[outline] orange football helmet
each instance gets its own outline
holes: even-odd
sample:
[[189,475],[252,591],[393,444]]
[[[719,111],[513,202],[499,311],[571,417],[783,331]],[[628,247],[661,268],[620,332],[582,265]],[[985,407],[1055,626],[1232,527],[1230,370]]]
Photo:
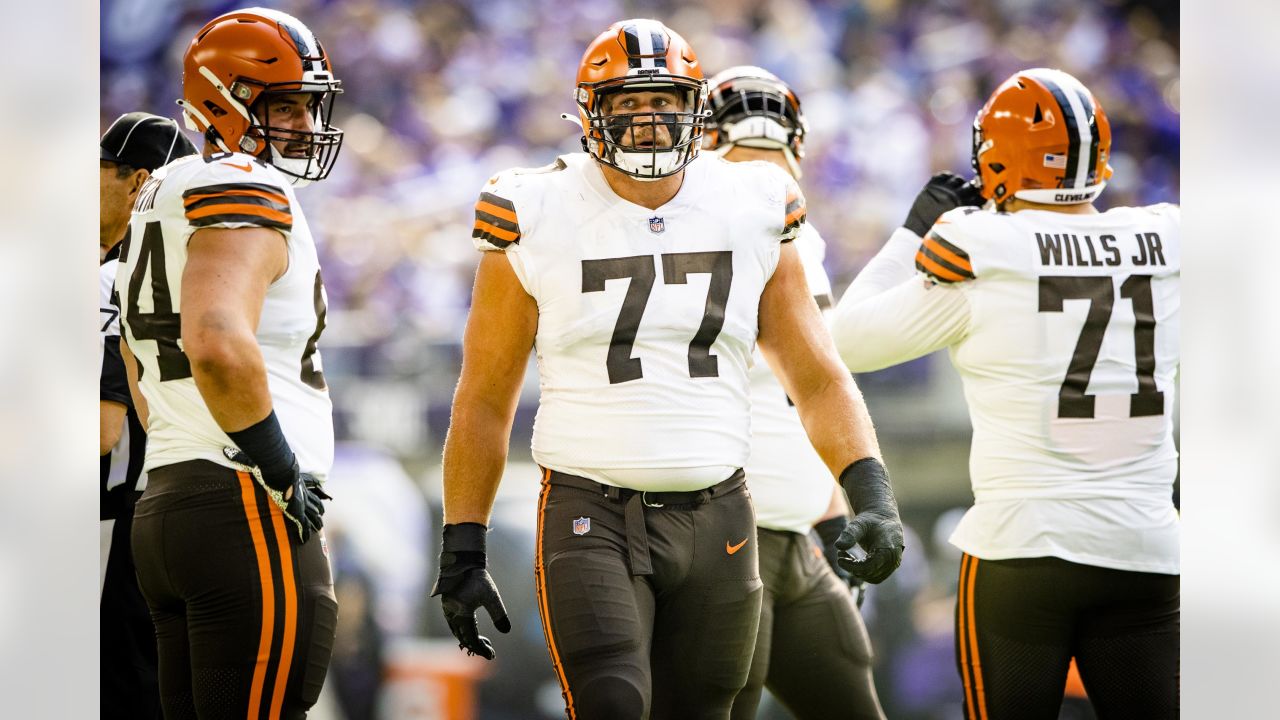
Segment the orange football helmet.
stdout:
[[703,141],[705,148],[723,154],[736,145],[783,151],[794,177],[801,178],[799,162],[804,156],[804,141],[807,125],[798,97],[788,85],[768,71],[754,66],[735,66],[718,73],[708,81],[710,115]]
[[[697,156],[707,114],[706,109],[707,90],[701,67],[692,49],[682,37],[656,20],[632,19],[613,24],[590,43],[580,64],[575,95],[583,136],[583,149],[602,163],[642,180],[653,180],[676,174]],[[606,100],[619,92],[672,90],[683,100],[683,107],[667,111],[631,113],[608,113]],[[654,141],[647,147],[634,141],[636,128],[652,128],[652,138],[659,138],[659,126],[664,126],[670,138],[669,146]],[[629,130],[633,140],[626,142]]]
[[1074,77],[1060,70],[1033,68],[1015,74],[998,87],[974,118],[972,161],[982,196],[1001,205],[1011,196],[1037,203],[1060,204],[1091,202],[1100,194],[1113,172],[1108,163],[1111,140],[1110,124],[1102,107],[1087,88]]
[[[342,144],[343,132],[330,124],[333,100],[341,91],[341,82],[334,77],[327,54],[307,26],[288,14],[264,8],[250,8],[222,14],[205,25],[191,42],[184,56],[182,109],[188,128],[202,133],[208,142],[227,152],[242,152],[262,159],[293,178],[296,185],[327,177]],[[313,131],[302,131],[271,127],[266,121],[265,100],[274,94],[311,93],[313,98],[308,109],[312,117]],[[285,155],[271,141],[299,149]]]

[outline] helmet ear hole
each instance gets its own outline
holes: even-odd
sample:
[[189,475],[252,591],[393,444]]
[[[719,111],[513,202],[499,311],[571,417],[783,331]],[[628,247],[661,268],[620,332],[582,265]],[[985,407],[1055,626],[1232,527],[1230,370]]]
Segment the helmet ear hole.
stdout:
[[218,118],[227,115],[227,111],[220,106],[210,100],[205,100],[203,104],[213,117]]
[[1006,168],[1003,164],[999,163],[990,163],[989,167],[995,174],[999,174],[1004,172]]

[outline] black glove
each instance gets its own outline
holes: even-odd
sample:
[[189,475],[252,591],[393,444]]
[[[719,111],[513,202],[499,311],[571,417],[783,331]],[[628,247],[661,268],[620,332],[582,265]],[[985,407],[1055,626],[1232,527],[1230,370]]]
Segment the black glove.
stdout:
[[865,595],[865,589],[866,583],[853,577],[847,570],[840,566],[838,560],[839,552],[835,543],[848,523],[848,518],[842,515],[826,519],[814,525],[813,529],[824,557],[837,577],[851,588],[857,607],[861,608]]
[[490,661],[496,656],[489,638],[479,635],[476,608],[483,606],[489,614],[496,629],[503,633],[510,632],[511,625],[496,586],[486,568],[485,535],[488,529],[480,523],[460,523],[444,525],[439,575],[431,594],[442,596],[442,609],[451,632],[468,655],[479,655]]
[[311,536],[322,528],[325,509],[322,500],[333,499],[323,490],[319,481],[309,473],[299,473],[296,458],[292,462],[290,470],[267,477],[247,454],[235,447],[224,447],[224,455],[240,470],[253,476],[290,521],[301,544],[308,542]]
[[[840,482],[856,515],[845,527],[834,544],[841,552],[837,562],[856,579],[878,584],[887,578],[901,563],[902,554],[905,548],[903,530],[897,506],[885,467],[876,459],[868,457],[854,462],[841,473]],[[856,559],[849,551],[856,545],[860,545],[867,554],[863,560]]]
[[903,226],[923,238],[941,215],[948,211],[960,206],[982,206],[985,200],[976,186],[953,173],[937,173],[927,182],[914,201]]

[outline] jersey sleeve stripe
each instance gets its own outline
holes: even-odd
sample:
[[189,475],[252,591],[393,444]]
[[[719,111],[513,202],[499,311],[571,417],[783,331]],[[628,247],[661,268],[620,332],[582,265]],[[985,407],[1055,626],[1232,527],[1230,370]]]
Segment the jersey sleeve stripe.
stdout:
[[513,222],[517,222],[515,205],[512,202],[494,194],[486,192],[482,192],[477,203],[477,209],[483,205],[490,206],[484,208],[487,212],[508,219]]
[[520,231],[518,224],[514,222],[481,210],[477,205],[476,216],[477,224],[482,223],[486,223],[491,226],[519,235]]
[[185,208],[188,218],[192,217],[193,212],[216,206],[237,204],[244,205],[257,205],[275,212],[287,215],[291,215],[289,206],[265,197],[245,195],[222,194],[211,196],[196,196],[187,202]]
[[213,216],[228,214],[233,214],[259,216],[265,219],[288,225],[292,225],[292,218],[291,213],[278,211],[269,207],[246,203],[227,203],[198,208],[187,211],[186,216],[192,222]]
[[283,211],[287,211],[289,207],[287,198],[277,193],[271,193],[253,190],[238,190],[212,194],[192,195],[184,198],[184,208],[190,209],[197,205],[215,198],[254,198],[265,201],[278,206]]
[[972,276],[972,267],[967,254],[934,234],[930,233],[924,240],[923,245],[933,256],[948,263],[948,265],[962,272],[967,272]]
[[915,265],[918,270],[940,281],[948,283],[960,282],[974,277],[971,273],[967,275],[962,274],[931,257],[926,248],[922,247],[917,253],[915,259]]
[[206,195],[214,195],[232,193],[260,193],[282,204],[288,204],[288,200],[279,187],[260,183],[227,183],[190,188],[183,193],[184,202],[195,196]]
[[516,232],[512,232],[483,222],[478,221],[473,229],[472,238],[481,238],[499,247],[505,247],[510,244],[518,242],[520,238],[520,234]]
[[287,232],[292,230],[292,222],[283,222],[252,214],[226,213],[195,219],[189,221],[191,226],[199,228],[227,224],[245,224],[277,229]]

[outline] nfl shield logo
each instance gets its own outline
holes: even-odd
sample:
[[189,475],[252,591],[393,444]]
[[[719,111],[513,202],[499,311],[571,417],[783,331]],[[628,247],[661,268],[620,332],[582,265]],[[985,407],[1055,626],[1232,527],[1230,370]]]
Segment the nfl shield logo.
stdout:
[[649,230],[653,233],[658,234],[663,233],[665,229],[664,218],[655,216],[649,219]]
[[583,535],[590,531],[590,518],[584,517],[580,517],[573,520],[572,532],[576,535]]

